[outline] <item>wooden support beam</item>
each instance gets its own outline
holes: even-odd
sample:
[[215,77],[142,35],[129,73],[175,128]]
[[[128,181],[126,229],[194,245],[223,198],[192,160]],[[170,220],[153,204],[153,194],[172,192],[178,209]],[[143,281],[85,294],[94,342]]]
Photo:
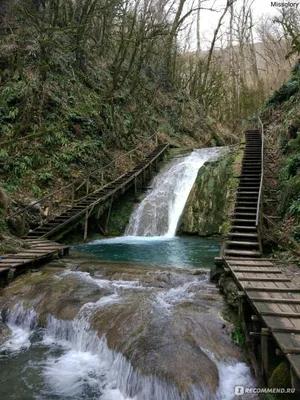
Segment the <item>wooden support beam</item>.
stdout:
[[134,182],[134,187],[135,197],[137,197],[137,178],[135,175]]
[[243,296],[239,296],[238,299],[238,316],[241,317],[243,316],[243,306],[244,298]]
[[214,260],[215,265],[218,266],[223,266],[224,262],[224,261],[223,257],[215,257]]
[[85,217],[84,232],[84,242],[86,241],[88,234],[88,222],[89,214],[87,209]]
[[114,198],[113,200],[113,196],[112,195],[111,200],[107,216],[105,226],[105,231],[107,235],[108,232],[108,226],[111,213],[113,202]]
[[253,338],[254,339],[260,339],[261,337],[261,332],[249,332],[249,336]]
[[292,366],[290,368],[291,383],[293,388],[295,388],[297,392],[300,392],[300,380],[296,373],[295,372]]
[[286,328],[283,327],[279,328],[271,328],[271,331],[275,333],[292,333],[296,334],[300,333],[300,329],[298,328]]
[[89,193],[90,182],[90,178],[89,175],[86,181],[86,195],[90,194]]
[[280,357],[281,357],[285,354],[284,353],[281,349],[277,348],[275,351],[275,354]]
[[265,382],[268,382],[269,357],[268,350],[268,342],[269,330],[266,328],[261,328],[261,351],[262,371],[262,375],[264,378]]

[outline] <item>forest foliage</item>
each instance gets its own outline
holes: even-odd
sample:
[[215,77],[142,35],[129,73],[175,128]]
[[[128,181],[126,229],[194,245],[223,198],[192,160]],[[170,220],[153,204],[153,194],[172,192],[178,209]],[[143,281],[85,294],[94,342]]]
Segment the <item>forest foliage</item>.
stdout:
[[[201,25],[202,10],[208,6],[208,0],[199,0],[192,8],[186,0],[21,0],[4,0],[0,15],[0,166],[0,184],[10,193],[26,194],[31,198],[36,198],[97,165],[101,167],[121,152],[130,150],[147,137],[157,132],[162,140],[185,146],[198,146],[223,145],[235,141],[243,119],[252,115],[263,101],[271,86],[278,86],[283,78],[275,64],[275,75],[270,68],[286,54],[286,46],[276,40],[281,31],[269,29],[265,23],[259,26],[260,39],[264,46],[257,47],[254,41],[251,1],[228,0],[218,12],[218,21],[209,42],[205,44],[197,31],[197,49],[191,51],[186,44],[191,24],[189,19],[194,16]],[[224,24],[229,16],[229,25]],[[288,67],[283,69],[287,75]]]

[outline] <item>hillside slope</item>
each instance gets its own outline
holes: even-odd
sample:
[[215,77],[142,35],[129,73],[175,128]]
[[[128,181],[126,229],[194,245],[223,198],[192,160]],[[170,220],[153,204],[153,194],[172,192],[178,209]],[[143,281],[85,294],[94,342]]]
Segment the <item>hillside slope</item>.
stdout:
[[270,235],[272,240],[278,243],[284,248],[289,248],[299,254],[300,232],[300,64],[299,60],[292,72],[290,79],[277,91],[267,100],[261,114],[261,118],[265,124],[266,144],[266,154],[270,153],[270,157],[271,168],[267,169],[266,186],[270,193],[269,197],[273,198],[273,206],[267,208],[265,212],[271,216],[276,216],[276,223],[268,221]]

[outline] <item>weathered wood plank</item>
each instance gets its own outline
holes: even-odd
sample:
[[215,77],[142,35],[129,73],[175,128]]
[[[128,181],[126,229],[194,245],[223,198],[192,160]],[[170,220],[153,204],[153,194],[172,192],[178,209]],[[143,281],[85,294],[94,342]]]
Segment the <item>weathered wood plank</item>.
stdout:
[[300,318],[300,313],[295,313],[277,312],[267,311],[263,311],[259,313],[263,316],[276,316],[280,317],[295,318]]
[[300,355],[294,354],[287,354],[287,358],[289,361],[295,373],[299,380],[300,378]]
[[295,287],[289,288],[277,288],[279,287],[264,288],[260,286],[261,287],[252,287],[249,282],[249,285],[245,285],[243,288],[246,292],[249,291],[260,291],[263,289],[264,291],[271,292],[285,292],[287,293],[292,292],[296,292],[300,293],[300,288]]
[[275,274],[282,274],[281,270],[277,269],[267,269],[263,267],[259,267],[259,269],[255,269],[254,267],[247,267],[249,268],[241,267],[235,267],[230,269],[236,274],[237,273],[243,272],[247,273],[264,274],[274,273]]
[[291,282],[290,279],[286,278],[277,278],[259,277],[248,277],[250,276],[245,277],[241,277],[237,276],[237,277],[239,280],[240,281],[249,281],[266,282]]
[[300,354],[300,334],[284,333],[274,332],[273,336],[279,346],[285,355],[286,354],[291,353],[295,353]]

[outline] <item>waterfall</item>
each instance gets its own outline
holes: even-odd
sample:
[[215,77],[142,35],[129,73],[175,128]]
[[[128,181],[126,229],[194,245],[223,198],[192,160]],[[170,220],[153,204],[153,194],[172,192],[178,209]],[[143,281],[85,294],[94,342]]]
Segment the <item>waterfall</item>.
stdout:
[[7,322],[8,327],[12,333],[11,337],[2,345],[0,347],[0,352],[5,351],[13,352],[17,352],[22,349],[30,348],[30,337],[37,324],[38,315],[32,308],[28,309],[24,308],[23,303],[20,302],[15,305],[12,310],[8,311],[6,316]]
[[220,151],[218,148],[205,148],[193,151],[189,156],[183,157],[172,162],[161,171],[154,179],[151,185],[153,188],[143,200],[131,216],[128,227],[126,229],[125,235],[130,236],[156,236],[175,237],[178,223],[183,211],[190,192],[197,177],[198,171],[205,162],[218,156]]

